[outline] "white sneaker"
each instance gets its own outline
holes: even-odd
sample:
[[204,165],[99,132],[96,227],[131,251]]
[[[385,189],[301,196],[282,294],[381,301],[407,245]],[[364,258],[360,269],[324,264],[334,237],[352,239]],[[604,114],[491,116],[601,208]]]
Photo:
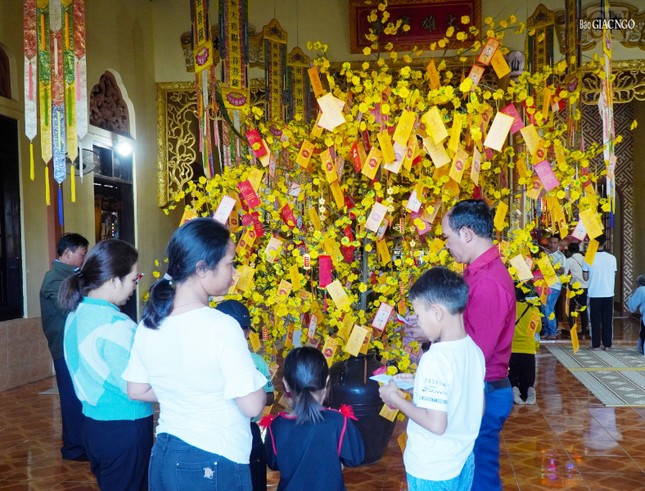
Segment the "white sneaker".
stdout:
[[513,394],[514,403],[520,405],[524,405],[525,403],[521,398],[520,394],[519,387],[515,386],[512,388]]
[[534,388],[533,387],[529,387],[527,393],[527,398],[525,404],[535,404],[536,402],[536,392]]

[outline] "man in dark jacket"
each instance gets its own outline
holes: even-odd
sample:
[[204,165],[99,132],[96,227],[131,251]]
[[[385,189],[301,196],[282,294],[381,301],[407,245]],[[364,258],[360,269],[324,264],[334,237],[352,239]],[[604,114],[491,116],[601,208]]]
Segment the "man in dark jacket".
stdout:
[[82,266],[88,247],[88,240],[76,233],[69,233],[62,236],[57,245],[57,259],[52,262],[51,269],[45,274],[40,292],[40,301],[42,324],[54,365],[59,393],[62,425],[62,436],[63,444],[61,452],[63,458],[69,460],[87,460],[85,449],[82,438],[82,428],[84,419],[80,402],[76,396],[68,369],[64,360],[63,343],[64,328],[67,313],[58,306],[58,293],[63,281]]

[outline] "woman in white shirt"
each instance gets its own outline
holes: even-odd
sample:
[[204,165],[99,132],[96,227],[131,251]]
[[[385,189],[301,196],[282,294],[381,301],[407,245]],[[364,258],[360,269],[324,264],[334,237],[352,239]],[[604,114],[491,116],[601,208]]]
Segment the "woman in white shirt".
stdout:
[[215,489],[251,491],[249,456],[251,448],[250,418],[260,414],[265,404],[265,394],[263,390],[266,380],[255,368],[240,326],[232,317],[209,307],[209,297],[226,295],[233,282],[235,247],[226,228],[212,219],[198,218],[188,222],[175,231],[168,245],[168,273],[152,286],[140,325],[137,330],[129,364],[123,376],[128,382],[128,393],[132,399],[160,402],[160,411],[156,439],[150,461],[150,490],[201,490],[210,485]]
[[[576,323],[576,318],[571,314],[578,311],[578,316],[581,321],[581,331],[578,332],[578,336],[589,336],[588,325],[589,321],[588,312],[586,308],[581,312],[580,309],[587,306],[587,282],[583,277],[582,265],[584,261],[584,257],[580,252],[580,247],[578,242],[573,242],[569,244],[568,249],[571,255],[566,261],[566,274],[571,274],[571,279],[568,286],[573,290],[582,290],[581,294],[577,295],[569,300],[569,326],[571,330]],[[579,283],[579,288],[573,287],[573,283]]]

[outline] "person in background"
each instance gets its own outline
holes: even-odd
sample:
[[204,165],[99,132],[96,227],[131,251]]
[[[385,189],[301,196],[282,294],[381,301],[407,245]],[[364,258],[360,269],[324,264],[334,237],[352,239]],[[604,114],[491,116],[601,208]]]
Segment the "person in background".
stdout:
[[536,361],[535,356],[539,347],[539,339],[540,315],[539,308],[535,306],[533,302],[538,300],[538,296],[530,296],[521,289],[530,287],[518,285],[516,289],[516,316],[515,329],[512,344],[512,351],[509,363],[509,378],[513,388],[513,395],[514,403],[519,405],[536,403],[535,379],[536,373]]
[[136,249],[126,242],[116,239],[109,239],[97,243],[88,254],[82,268],[64,281],[60,289],[59,302],[62,308],[70,312],[66,320],[64,342],[64,356],[78,397],[82,404],[83,412],[86,418],[83,430],[85,446],[92,470],[102,491],[148,490],[148,464],[153,438],[153,408],[151,403],[129,400],[122,374],[128,362],[136,326],[135,322],[119,310],[135,291],[138,280],[137,262],[139,257]]
[[638,275],[637,281],[638,287],[630,296],[627,300],[626,305],[628,310],[632,313],[639,313],[641,317],[640,320],[640,328],[639,337],[637,343],[637,350],[642,354],[644,353],[645,335],[645,320],[644,316],[645,312],[645,275]]
[[[580,245],[575,241],[568,245],[571,255],[566,261],[566,269],[565,273],[571,275],[571,279],[569,283],[569,288],[573,290],[580,290],[581,293],[571,298],[569,302],[569,326],[570,330],[574,328],[576,324],[576,318],[572,313],[577,312],[580,320],[581,330],[577,332],[578,337],[589,336],[588,326],[589,322],[587,307],[587,300],[588,284],[583,275],[582,266],[584,262],[584,257],[580,252]],[[577,283],[578,287],[574,286]]]
[[617,270],[617,262],[615,257],[603,248],[607,237],[603,234],[595,238],[598,243],[598,249],[591,265],[585,261],[582,268],[583,272],[583,278],[588,281],[588,291],[592,340],[591,349],[599,349],[602,340],[602,348],[606,350],[611,348],[613,336],[613,309],[615,282],[615,278]]
[[404,453],[404,459],[409,491],[421,491],[437,489],[470,490],[473,483],[475,460],[473,449],[478,435],[483,413],[485,363],[483,354],[465,330],[463,314],[468,298],[468,287],[460,275],[442,267],[437,267],[424,272],[411,287],[409,295],[421,329],[431,343],[429,350],[422,355],[416,374],[396,374],[393,379],[414,384],[412,403],[399,392],[395,382],[391,381],[379,389],[382,400],[387,405],[398,409],[409,418],[407,428],[408,438]]
[[[253,491],[266,490],[267,486],[266,456],[260,428],[257,423],[260,418],[253,418],[251,421],[252,445],[250,457],[250,469]],[[237,300],[225,300],[217,305],[216,309],[234,318],[240,325],[244,332],[245,337],[247,341],[252,330],[250,313],[247,307]],[[263,389],[266,394],[266,406],[271,406],[274,402],[274,387],[271,379],[272,377],[269,366],[262,356],[251,351],[251,356],[256,367],[260,373],[266,377],[267,382]]]
[[283,381],[285,389],[290,395],[292,409],[273,418],[269,417],[262,421],[267,427],[265,446],[269,468],[280,471],[279,491],[342,491],[346,489],[343,481],[342,466],[359,466],[364,460],[364,445],[359,430],[353,423],[354,415],[349,405],[338,410],[326,409],[322,406],[329,377],[329,370],[326,359],[318,349],[311,347],[300,347],[291,350],[285,359]]
[[52,263],[51,268],[44,276],[40,291],[40,304],[42,328],[47,339],[54,366],[59,395],[62,426],[62,441],[61,454],[63,459],[72,460],[87,461],[87,456],[83,442],[82,430],[84,422],[81,404],[76,395],[64,357],[64,349],[63,344],[65,321],[68,313],[59,306],[58,299],[60,287],[64,280],[82,266],[87,253],[89,242],[82,235],[75,233],[65,233],[58,241],[56,250],[57,258]]
[[558,235],[554,235],[549,238],[548,251],[548,255],[558,280],[553,284],[549,286],[549,290],[546,303],[543,308],[543,312],[545,319],[545,330],[544,334],[547,340],[554,340],[558,338],[558,321],[555,311],[555,307],[561,292],[562,284],[559,276],[565,272],[566,256],[559,250],[560,239]]
[[255,367],[239,324],[233,318],[209,306],[210,297],[225,295],[233,283],[235,247],[227,228],[211,218],[195,218],[185,223],[174,232],[167,247],[168,269],[166,275],[152,285],[140,325],[137,330],[128,366],[122,377],[128,381],[128,393],[134,400],[159,401],[160,409],[156,438],[150,461],[150,490],[157,491],[216,489],[231,491],[252,491],[249,464],[252,440],[250,418],[258,416],[264,408],[266,397],[263,388],[268,381]]

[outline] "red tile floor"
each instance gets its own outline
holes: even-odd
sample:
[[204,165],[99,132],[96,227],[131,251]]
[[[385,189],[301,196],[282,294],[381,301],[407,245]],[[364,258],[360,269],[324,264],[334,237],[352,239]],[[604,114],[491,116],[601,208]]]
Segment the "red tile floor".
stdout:
[[[645,490],[645,408],[606,408],[566,370],[545,348],[537,356],[537,404],[532,406],[515,406],[502,434],[501,445],[501,473],[505,490],[569,489],[574,490]],[[38,394],[54,385],[53,378],[0,393],[0,490],[98,490],[87,463],[62,461],[59,456],[59,410],[57,396]],[[348,490],[406,491],[404,468],[395,437],[404,429],[404,424],[399,423],[386,453],[378,464],[345,470],[345,478]],[[615,324],[615,344],[631,346],[638,335],[638,323],[632,320],[616,319]],[[269,473],[270,489],[276,489],[277,473]],[[563,343],[567,341],[548,341],[552,343]]]

